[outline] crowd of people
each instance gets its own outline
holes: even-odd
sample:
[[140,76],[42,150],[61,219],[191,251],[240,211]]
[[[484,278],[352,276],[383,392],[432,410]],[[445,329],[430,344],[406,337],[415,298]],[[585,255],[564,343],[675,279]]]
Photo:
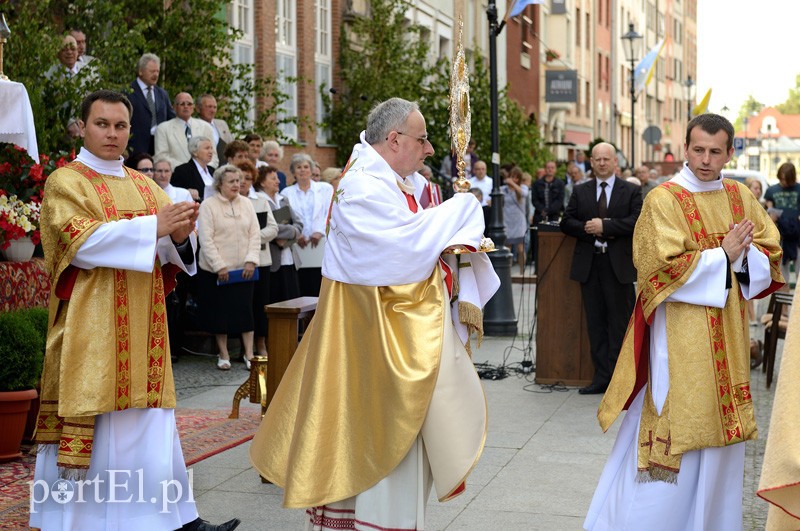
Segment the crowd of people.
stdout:
[[[79,126],[86,143],[75,161],[48,178],[42,212],[42,240],[54,290],[39,422],[36,479],[82,479],[123,467],[130,470],[149,462],[154,477],[139,479],[147,493],[164,480],[186,486],[188,479],[175,427],[175,390],[167,357],[181,345],[181,312],[191,299],[198,304],[198,327],[216,337],[219,370],[231,369],[228,336],[241,335],[246,368],[256,352],[266,354],[265,303],[322,292],[315,319],[277,391],[249,453],[259,473],[285,489],[285,506],[309,508],[309,519],[388,528],[421,527],[430,489],[443,501],[461,493],[486,441],[486,403],[468,351],[470,333],[482,331],[482,309],[500,285],[486,254],[470,253],[481,245],[480,205],[490,205],[492,183],[471,144],[468,166],[476,197],[461,193],[447,202],[421,161],[434,154],[417,104],[395,97],[374,107],[345,176],[337,169],[323,169],[307,153],[294,154],[281,181],[281,146],[252,132],[238,141],[215,115],[214,96],[204,94],[198,119],[191,94],[180,92],[161,121],[157,110],[168,103],[166,91],[158,90],[159,58],[145,53],[129,95],[99,90],[84,100]],[[687,529],[708,514],[734,529],[739,522],[745,441],[756,437],[745,336],[745,301],[768,295],[785,283],[778,264],[796,260],[800,189],[793,164],[780,166],[779,184],[766,190],[763,205],[755,190],[720,177],[732,154],[733,127],[724,117],[707,113],[691,120],[686,134],[685,165],[667,184],[652,186],[648,167],[627,178],[618,172],[615,147],[602,141],[567,165],[567,181],[558,178],[556,162],[547,162],[535,180],[518,166],[503,168],[501,190],[508,239],[524,272],[530,223],[559,223],[564,233],[577,239],[569,277],[581,284],[595,375],[580,394],[605,394],[597,415],[604,430],[628,409],[584,525],[589,529],[652,527],[667,520]],[[100,501],[84,509],[45,502],[30,523],[40,528],[74,516],[88,529],[111,519],[139,518],[153,528],[232,531],[238,519],[215,526],[201,520],[192,498],[167,502],[170,512],[124,510],[109,516]],[[100,333],[85,342],[75,335],[90,310]],[[124,446],[131,433],[145,436],[147,445]],[[346,201],[335,201],[339,177],[348,192]],[[363,378],[378,383],[365,401]]]
[[154,179],[175,202],[188,200],[201,204],[197,224],[199,244],[197,276],[178,275],[178,287],[169,298],[170,339],[174,358],[184,344],[187,327],[214,335],[219,353],[217,367],[223,371],[231,368],[227,336],[241,336],[244,363],[247,369],[254,354],[266,355],[267,324],[264,309],[266,304],[302,296],[318,296],[321,282],[321,259],[325,243],[326,216],[341,172],[340,168],[323,168],[306,153],[295,154],[290,161],[288,174],[279,170],[284,151],[278,142],[251,132],[236,140],[225,121],[216,117],[217,104],[214,95],[201,94],[196,110],[193,95],[181,91],[171,102],[168,92],[158,85],[161,61],[153,54],[145,53],[138,61],[136,79],[131,83],[128,97],[132,105],[131,132],[127,145],[126,165]]

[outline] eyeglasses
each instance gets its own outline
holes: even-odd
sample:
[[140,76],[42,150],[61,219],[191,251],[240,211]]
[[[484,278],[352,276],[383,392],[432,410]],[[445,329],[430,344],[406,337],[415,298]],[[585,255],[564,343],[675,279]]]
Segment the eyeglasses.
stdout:
[[176,104],[179,106],[194,106],[194,103],[192,102],[180,102]]
[[144,173],[154,173],[154,168],[150,167],[152,168],[144,168],[138,169],[139,172]]
[[171,171],[170,169],[157,169],[153,171],[156,173],[164,173],[168,174],[172,172]]
[[[416,140],[420,145],[420,146],[424,146],[426,142],[430,142],[427,136],[427,134],[419,137],[405,133],[400,131],[396,131],[398,135],[400,135],[407,136]],[[387,139],[388,141],[388,136]]]

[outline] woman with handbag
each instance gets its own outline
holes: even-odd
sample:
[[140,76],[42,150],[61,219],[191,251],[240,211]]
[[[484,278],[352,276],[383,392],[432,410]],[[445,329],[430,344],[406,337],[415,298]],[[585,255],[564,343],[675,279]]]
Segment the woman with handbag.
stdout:
[[298,214],[292,207],[288,199],[279,193],[280,182],[275,168],[271,166],[259,168],[259,179],[256,183],[255,187],[257,191],[262,191],[266,194],[275,219],[278,224],[278,233],[275,239],[269,243],[272,260],[272,264],[270,268],[270,286],[269,299],[270,303],[293,299],[300,296],[299,282],[297,272],[299,265],[299,257],[293,244],[302,234],[303,224]]
[[247,369],[253,356],[254,327],[252,307],[254,283],[258,279],[257,270],[261,241],[258,219],[251,201],[239,194],[242,173],[236,166],[226,164],[214,171],[213,186],[216,193],[201,203],[198,221],[200,248],[197,273],[200,296],[200,322],[204,330],[215,335],[219,353],[217,367],[221,370],[227,370],[231,367],[226,337],[230,334],[241,334],[244,347],[244,358]]

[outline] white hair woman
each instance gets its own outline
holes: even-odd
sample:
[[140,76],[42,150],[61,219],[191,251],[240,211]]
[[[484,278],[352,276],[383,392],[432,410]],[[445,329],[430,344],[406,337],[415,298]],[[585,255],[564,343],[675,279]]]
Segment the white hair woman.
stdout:
[[261,241],[257,216],[250,200],[240,195],[241,171],[235,166],[225,164],[214,172],[213,186],[216,192],[201,204],[198,220],[200,248],[198,263],[197,281],[200,298],[200,321],[202,329],[215,335],[219,355],[217,366],[220,370],[228,370],[231,366],[227,343],[228,334],[242,334],[245,365],[249,368],[253,353],[254,328],[252,306],[254,287],[254,273],[258,265]]
[[188,149],[193,159],[174,168],[174,173],[172,179],[172,185],[179,187],[186,188],[196,201],[203,201],[206,190],[212,187],[213,177],[215,170],[210,164],[215,153],[215,149],[211,139],[207,137],[198,135],[191,138],[188,143]]
[[276,140],[268,140],[263,143],[261,155],[261,160],[267,163],[270,167],[275,168],[279,181],[280,189],[281,191],[288,185],[294,184],[294,181],[290,182],[287,182],[287,176],[281,171],[277,169],[279,164],[283,158],[284,153],[281,145]]
[[296,244],[299,248],[301,266],[298,273],[301,295],[306,296],[319,296],[321,284],[321,262],[322,250],[317,247],[324,247],[325,242],[324,238],[327,215],[333,193],[333,187],[326,183],[317,182],[312,180],[313,159],[303,152],[293,155],[290,166],[290,171],[297,183],[282,190],[282,195],[288,199],[292,207],[300,216],[303,226],[303,233]]

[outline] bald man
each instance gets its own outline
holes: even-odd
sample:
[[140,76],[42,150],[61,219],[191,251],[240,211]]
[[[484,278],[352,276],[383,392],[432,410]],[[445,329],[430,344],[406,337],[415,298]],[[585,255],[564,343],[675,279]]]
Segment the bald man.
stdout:
[[615,176],[617,160],[614,147],[607,143],[599,143],[592,149],[592,179],[575,187],[560,225],[564,233],[577,238],[570,275],[571,279],[580,282],[590,342],[591,354],[595,370],[591,384],[579,390],[580,394],[599,394],[605,392],[613,373],[635,300],[634,284],[637,275],[632,260],[632,234],[642,207],[642,188]]

